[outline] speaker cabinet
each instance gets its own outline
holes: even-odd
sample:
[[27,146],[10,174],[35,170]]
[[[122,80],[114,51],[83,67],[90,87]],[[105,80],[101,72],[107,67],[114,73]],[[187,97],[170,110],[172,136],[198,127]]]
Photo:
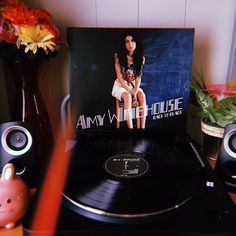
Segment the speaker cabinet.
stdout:
[[29,124],[22,122],[9,122],[0,124],[0,136],[1,140],[0,151],[0,171],[1,173],[3,168],[8,162],[13,163],[16,169],[16,174],[24,179],[29,187],[36,187],[38,183],[39,177],[39,171],[37,170],[36,159],[35,145],[32,130]]
[[217,159],[215,170],[218,176],[222,179],[228,190],[232,192],[236,192],[236,124],[230,124],[225,127],[224,135],[223,138],[221,146]]

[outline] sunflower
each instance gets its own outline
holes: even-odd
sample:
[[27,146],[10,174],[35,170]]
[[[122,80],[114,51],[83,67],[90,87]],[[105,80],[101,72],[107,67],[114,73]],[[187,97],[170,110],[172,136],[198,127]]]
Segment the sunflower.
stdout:
[[16,34],[18,36],[16,44],[18,49],[23,45],[25,46],[25,53],[27,53],[30,49],[35,55],[36,53],[38,48],[42,48],[46,53],[47,54],[48,53],[48,49],[52,51],[56,50],[56,44],[52,41],[55,37],[47,28],[42,25],[38,24],[34,26],[21,26],[20,25],[19,30]]

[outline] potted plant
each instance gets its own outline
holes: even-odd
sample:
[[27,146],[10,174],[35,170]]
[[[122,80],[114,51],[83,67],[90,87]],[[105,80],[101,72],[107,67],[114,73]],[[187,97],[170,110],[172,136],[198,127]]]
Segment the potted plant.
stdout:
[[236,122],[236,80],[231,80],[228,84],[224,84],[206,85],[204,78],[203,72],[194,71],[190,85],[190,102],[200,108],[201,124],[201,129],[203,133],[203,148],[204,152],[208,158],[215,160],[217,156],[219,147],[224,133],[224,127],[229,124]]

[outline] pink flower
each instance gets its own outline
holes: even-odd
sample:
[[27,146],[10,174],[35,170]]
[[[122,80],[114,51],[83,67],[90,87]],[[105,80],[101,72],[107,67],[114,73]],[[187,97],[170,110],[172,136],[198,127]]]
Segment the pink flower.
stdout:
[[223,98],[228,97],[236,96],[236,88],[234,84],[234,81],[232,81],[227,85],[221,84],[211,85],[207,85],[206,88],[208,94],[212,97],[215,109],[216,108],[218,108],[218,102],[223,99]]
[[208,85],[206,86],[207,90],[208,93],[214,96],[220,97],[224,98],[222,97],[231,96],[236,96],[236,89],[235,87],[231,88],[230,86],[222,84],[218,84],[214,85]]

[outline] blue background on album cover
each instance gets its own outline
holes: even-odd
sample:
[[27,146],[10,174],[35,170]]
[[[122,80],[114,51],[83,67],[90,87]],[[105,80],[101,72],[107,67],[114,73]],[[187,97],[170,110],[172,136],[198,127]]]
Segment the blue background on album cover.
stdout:
[[[121,37],[128,29],[90,28],[68,28],[68,35],[70,62],[70,89],[72,109],[75,116],[83,115],[88,116],[92,116],[105,113],[108,109],[115,114],[115,100],[111,95],[112,86],[116,77],[114,67],[114,54],[117,50],[117,45],[120,45]],[[146,94],[148,107],[155,103],[179,97],[183,97],[183,115],[169,119],[162,119],[155,121],[147,118],[147,126],[158,126],[167,127],[171,129],[178,123],[178,127],[185,129],[188,104],[189,90],[189,83],[191,78],[192,56],[194,33],[194,29],[129,29],[138,33],[140,39],[143,46],[145,60],[145,64],[141,86]]]
[[[192,56],[192,49],[193,35],[191,31],[180,31],[170,30],[167,32],[165,31],[160,33],[157,38],[151,37],[150,33],[146,34],[143,40],[144,49],[144,53],[146,60],[144,71],[143,82],[142,87],[145,91],[148,98],[148,103],[152,104],[159,101],[167,100],[171,98],[175,98],[179,96],[183,96],[185,100],[188,100],[189,92],[189,79],[191,78]],[[185,103],[185,109],[187,104]]]

